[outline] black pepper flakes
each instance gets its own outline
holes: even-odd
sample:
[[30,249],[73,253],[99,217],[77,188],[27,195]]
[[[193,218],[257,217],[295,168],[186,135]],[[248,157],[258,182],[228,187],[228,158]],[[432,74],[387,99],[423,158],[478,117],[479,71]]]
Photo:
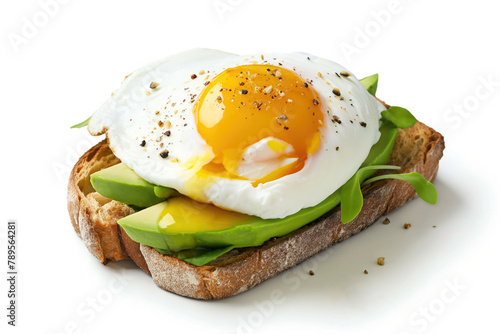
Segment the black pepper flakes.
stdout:
[[303,85],[305,88],[308,88],[309,86],[307,82],[304,82]]
[[248,94],[248,90],[241,90],[240,93],[244,95]]
[[258,101],[260,102],[255,101],[254,103],[256,106],[256,107],[260,109],[261,105],[262,107],[263,102]]
[[313,103],[315,106],[319,104],[319,103],[320,102],[315,99],[313,99]]
[[342,124],[341,120],[340,119],[337,115],[332,115],[332,122],[335,123]]
[[165,150],[161,152],[160,151],[159,156],[164,159],[168,157],[169,153],[169,151],[167,150]]
[[334,88],[332,91],[333,94],[337,96],[340,96],[341,94],[340,90],[338,88]]
[[166,136],[170,136],[171,135],[171,131],[169,130],[165,131],[163,134]]
[[349,77],[351,74],[345,71],[341,71],[343,72],[340,72],[340,75],[344,77]]
[[366,122],[360,122],[360,124],[362,127],[366,127],[367,126]]
[[284,130],[289,130],[289,127],[288,126],[284,126]]
[[145,147],[146,143],[146,142],[144,139],[140,144],[141,147]]
[[191,80],[192,78],[193,80],[197,78],[197,75],[196,74],[192,74],[191,76]]

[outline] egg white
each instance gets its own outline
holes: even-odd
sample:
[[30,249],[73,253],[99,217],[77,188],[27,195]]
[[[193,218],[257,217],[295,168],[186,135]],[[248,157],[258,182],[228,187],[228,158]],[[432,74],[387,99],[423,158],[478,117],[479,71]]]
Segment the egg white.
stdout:
[[[265,218],[283,218],[304,208],[316,205],[344,184],[356,171],[367,156],[371,147],[380,138],[379,127],[380,112],[386,108],[373,97],[355,77],[343,67],[331,61],[303,53],[241,56],[209,49],[194,49],[169,57],[138,70],[126,77],[121,86],[94,114],[89,123],[89,131],[94,135],[106,133],[111,148],[117,157],[144,179],[155,184],[173,188],[192,198],[231,210]],[[319,149],[307,159],[304,166],[300,171],[254,187],[252,181],[200,176],[196,172],[213,158],[213,152],[197,131],[193,109],[207,82],[226,69],[246,64],[266,64],[283,67],[295,72],[305,81],[310,81],[330,111],[324,115],[325,124],[321,129],[321,143]],[[340,97],[333,93],[333,88],[339,88]],[[159,84],[155,88],[150,88],[152,82]],[[169,151],[165,159],[164,151]]]

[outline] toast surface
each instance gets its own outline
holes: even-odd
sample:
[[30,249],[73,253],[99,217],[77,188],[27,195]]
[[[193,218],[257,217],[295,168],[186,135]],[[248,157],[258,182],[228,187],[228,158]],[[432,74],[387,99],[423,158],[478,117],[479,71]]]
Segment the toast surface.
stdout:
[[[340,211],[338,207],[305,226],[285,236],[269,240],[261,246],[233,250],[205,265],[197,267],[171,256],[162,254],[150,247],[138,244],[129,238],[115,221],[134,212],[131,208],[124,204],[106,198],[95,192],[90,183],[90,174],[99,170],[119,163],[119,159],[115,157],[104,140],[92,148],[81,157],[72,171],[68,187],[68,209],[73,226],[84,242],[89,251],[103,263],[131,258],[136,264],[152,277],[154,282],[163,289],[185,296],[202,299],[218,299],[228,297],[245,291],[286,270],[293,267],[334,244],[346,239],[373,224],[377,219],[401,206],[416,195],[412,186],[404,181],[396,180],[381,180],[363,187],[364,202],[362,210],[354,220],[347,224],[340,223]],[[441,134],[418,121],[414,126],[404,130],[399,130],[393,151],[387,163],[402,167],[397,173],[419,172],[429,181],[434,180],[444,148],[444,139]]]

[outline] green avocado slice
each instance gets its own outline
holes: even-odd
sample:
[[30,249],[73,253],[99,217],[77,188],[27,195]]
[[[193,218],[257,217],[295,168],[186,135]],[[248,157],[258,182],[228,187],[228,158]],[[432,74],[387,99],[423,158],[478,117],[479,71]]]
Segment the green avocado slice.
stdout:
[[[282,236],[291,232],[313,221],[329,211],[339,204],[340,200],[340,189],[314,207],[303,209],[293,215],[280,219],[264,219],[253,216],[245,216],[248,218],[231,227],[218,230],[202,230],[170,233],[168,228],[161,228],[159,224],[168,207],[168,200],[121,219],[118,222],[125,230],[130,237],[135,241],[158,249],[165,253],[197,249],[218,249],[225,248],[229,250],[235,247],[247,247],[260,245],[270,238]],[[374,145],[362,166],[368,166],[384,164],[387,160],[392,150],[397,134],[397,127],[391,123],[382,119],[380,128],[381,136],[378,142]],[[376,171],[370,171],[362,175],[363,179],[368,178]]]
[[155,185],[146,181],[141,178],[131,169],[124,164],[120,163],[111,167],[104,169],[92,174],[90,178],[92,185],[97,192],[105,197],[127,204],[143,208],[157,204],[163,201],[174,193],[174,189]]

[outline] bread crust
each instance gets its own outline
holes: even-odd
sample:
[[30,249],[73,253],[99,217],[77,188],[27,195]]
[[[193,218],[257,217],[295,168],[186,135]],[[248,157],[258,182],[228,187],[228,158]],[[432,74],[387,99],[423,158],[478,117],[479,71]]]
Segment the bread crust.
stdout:
[[[221,299],[241,293],[288,269],[293,267],[334,244],[340,242],[373,224],[378,218],[391,212],[416,196],[413,186],[403,181],[397,180],[384,180],[373,183],[363,188],[364,202],[361,212],[354,220],[347,224],[340,223],[340,211],[338,207],[305,226],[282,237],[269,240],[261,246],[234,250],[205,265],[197,267],[171,256],[162,254],[148,246],[139,244],[130,239],[123,230],[118,228],[116,220],[134,211],[120,202],[100,200],[104,205],[96,205],[99,201],[92,202],[93,190],[85,183],[89,175],[83,174],[98,170],[119,162],[110,151],[105,142],[101,142],[85,153],[75,166],[71,175],[68,190],[68,208],[71,220],[76,232],[81,236],[90,252],[102,262],[113,261],[130,258],[147,273],[152,276],[154,283],[163,289],[185,296],[200,299]],[[413,126],[404,130],[399,130],[394,149],[387,163],[403,167],[398,173],[418,172],[431,182],[435,179],[445,145],[443,136],[422,123],[418,122]],[[114,214],[109,216],[108,225],[96,218],[96,212],[109,212],[112,207]]]
[[89,251],[104,264],[110,261],[116,261],[130,258],[123,246],[116,221],[132,213],[132,209],[124,204],[107,199],[95,192],[90,182],[90,175],[97,171],[111,166],[121,162],[114,155],[104,140],[88,150],[77,162],[71,172],[68,184],[68,210],[71,222],[76,232],[81,238]]

